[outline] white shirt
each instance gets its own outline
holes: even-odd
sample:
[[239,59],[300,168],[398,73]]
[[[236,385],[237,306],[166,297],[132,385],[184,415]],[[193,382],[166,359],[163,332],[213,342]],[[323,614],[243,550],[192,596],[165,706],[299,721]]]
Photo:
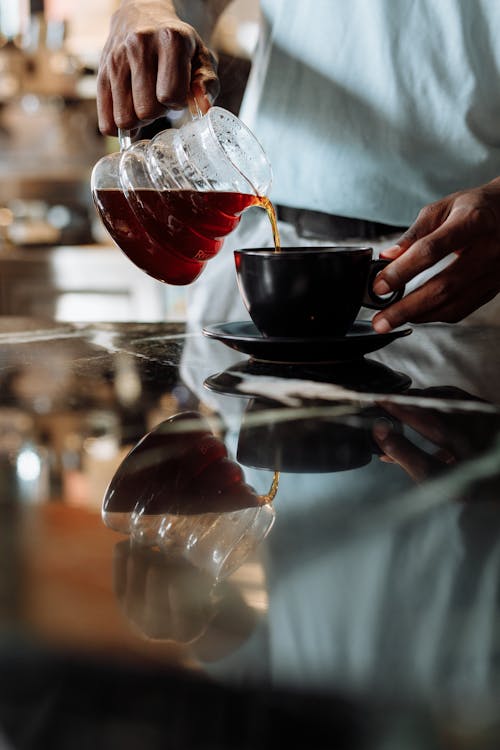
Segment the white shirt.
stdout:
[[261,142],[273,165],[274,181],[270,197],[275,203],[400,225],[410,224],[422,206],[459,189],[481,184],[500,175],[500,47],[497,36],[500,25],[500,2],[493,0],[261,0],[266,30],[256,56],[240,115]]

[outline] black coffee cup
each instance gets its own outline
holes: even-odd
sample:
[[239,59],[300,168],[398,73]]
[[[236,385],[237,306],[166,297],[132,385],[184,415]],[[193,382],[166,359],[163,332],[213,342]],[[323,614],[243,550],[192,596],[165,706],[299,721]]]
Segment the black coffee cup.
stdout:
[[261,333],[268,337],[308,337],[343,336],[349,331],[362,306],[378,310],[383,309],[403,296],[404,288],[384,297],[377,296],[372,289],[376,275],[391,261],[374,260],[372,247],[350,246],[332,246],[328,247],[293,247],[283,248],[278,252],[268,248],[239,249],[234,252],[237,280],[241,296],[252,320]]

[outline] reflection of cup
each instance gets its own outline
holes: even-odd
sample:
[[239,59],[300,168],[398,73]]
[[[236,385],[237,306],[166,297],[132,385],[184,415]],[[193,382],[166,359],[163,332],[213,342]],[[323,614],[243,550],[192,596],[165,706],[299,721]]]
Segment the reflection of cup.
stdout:
[[248,405],[241,426],[238,440],[237,459],[243,466],[292,473],[308,473],[337,472],[359,468],[369,463],[373,455],[381,453],[372,437],[372,426],[375,421],[382,419],[390,424],[391,428],[397,430],[396,422],[380,409],[372,406],[362,410],[354,410],[352,415],[344,414],[340,420],[327,414],[313,419],[274,420],[261,422],[254,418],[258,411],[270,407],[261,401],[251,400]]
[[399,290],[387,297],[378,297],[373,291],[373,283],[376,275],[390,261],[372,260],[372,247],[321,247],[295,248],[291,247],[276,252],[268,248],[242,249],[234,252],[238,285],[245,305],[255,325],[263,335],[282,337],[345,335],[352,325],[362,305],[374,309],[382,309],[402,297],[404,290]]
[[271,168],[262,147],[244,124],[234,115],[219,107],[213,107],[203,116],[195,118],[178,129],[169,129],[157,134],[151,141],[142,140],[120,153],[105,156],[95,165],[91,180],[92,193],[95,205],[108,232],[131,261],[154,278],[172,284],[188,284],[200,274],[206,261],[218,253],[225,237],[236,227],[244,210],[254,205],[260,205],[271,184]]

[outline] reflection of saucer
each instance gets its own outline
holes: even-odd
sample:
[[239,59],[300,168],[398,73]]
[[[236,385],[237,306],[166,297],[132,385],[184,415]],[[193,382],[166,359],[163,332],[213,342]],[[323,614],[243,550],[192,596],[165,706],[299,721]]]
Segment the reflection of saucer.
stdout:
[[358,359],[367,353],[375,351],[385,346],[395,339],[412,333],[410,328],[395,330],[385,334],[379,334],[374,331],[369,321],[356,321],[345,337],[298,338],[264,337],[257,329],[253,322],[243,322],[230,322],[206,326],[203,330],[204,335],[222,342],[227,346],[261,361],[289,363],[337,362]]
[[385,365],[368,359],[361,359],[353,363],[347,362],[332,364],[301,365],[277,364],[255,361],[250,359],[232,366],[224,371],[208,377],[204,383],[205,387],[213,391],[228,395],[235,395],[249,397],[249,393],[242,393],[238,387],[246,376],[258,377],[260,376],[285,378],[327,383],[332,383],[355,391],[377,393],[393,393],[405,391],[411,384],[411,379],[403,373],[393,370]]

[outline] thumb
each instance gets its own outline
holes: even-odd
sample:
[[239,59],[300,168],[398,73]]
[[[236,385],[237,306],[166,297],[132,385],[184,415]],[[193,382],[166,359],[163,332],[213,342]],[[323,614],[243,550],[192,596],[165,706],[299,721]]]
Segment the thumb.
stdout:
[[198,101],[203,113],[209,108],[218,96],[220,89],[220,84],[217,72],[217,59],[210,50],[204,47],[200,47],[192,61],[191,90],[194,96]]

